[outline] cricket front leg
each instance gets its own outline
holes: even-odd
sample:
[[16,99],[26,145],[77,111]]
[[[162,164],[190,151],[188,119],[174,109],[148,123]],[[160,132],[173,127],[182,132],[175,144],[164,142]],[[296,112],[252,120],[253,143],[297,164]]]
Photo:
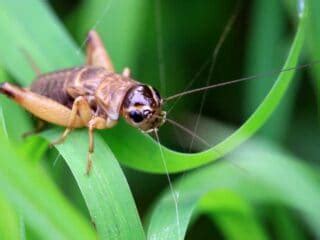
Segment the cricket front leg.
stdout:
[[88,148],[87,162],[86,173],[88,176],[92,168],[92,155],[94,151],[94,129],[99,129],[112,128],[117,122],[116,120],[112,120],[108,118],[104,118],[96,116],[95,116],[88,122],[88,126],[89,144],[89,150]]
[[104,67],[107,71],[111,72],[115,72],[115,70],[111,60],[105,48],[101,39],[98,34],[95,30],[91,30],[88,34],[87,41],[87,50],[86,48],[87,56],[87,63],[88,65]]
[[88,102],[86,98],[82,96],[78,96],[75,100],[72,106],[72,108],[69,120],[68,125],[64,132],[60,137],[60,138],[50,144],[54,145],[63,143],[72,130],[75,126],[75,122],[78,116],[81,120],[84,126],[86,126],[92,117],[92,111]]

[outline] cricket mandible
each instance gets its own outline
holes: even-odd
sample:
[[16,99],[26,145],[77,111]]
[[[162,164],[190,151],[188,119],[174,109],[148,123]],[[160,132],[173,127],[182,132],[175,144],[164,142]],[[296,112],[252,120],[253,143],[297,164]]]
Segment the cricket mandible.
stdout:
[[94,150],[94,129],[101,129],[112,128],[118,121],[121,115],[131,125],[145,132],[155,131],[165,122],[166,116],[166,112],[162,110],[163,104],[163,100],[156,89],[150,86],[134,80],[130,77],[130,70],[126,67],[121,74],[116,74],[112,62],[99,36],[95,30],[88,33],[86,52],[86,63],[84,66],[67,69],[45,74],[38,75],[29,88],[22,88],[4,81],[0,86],[0,92],[8,96],[28,111],[40,119],[47,122],[62,126],[67,128],[59,138],[51,144],[57,144],[62,143],[73,129],[87,127],[89,136],[89,145],[86,171],[87,175],[92,167],[92,159],[91,155]]

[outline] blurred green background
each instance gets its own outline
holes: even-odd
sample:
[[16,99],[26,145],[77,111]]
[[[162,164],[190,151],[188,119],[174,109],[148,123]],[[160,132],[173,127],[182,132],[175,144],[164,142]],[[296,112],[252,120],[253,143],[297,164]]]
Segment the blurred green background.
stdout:
[[[156,87],[164,97],[189,89],[211,84],[257,75],[253,80],[208,90],[201,113],[203,94],[193,94],[167,104],[169,117],[192,130],[212,146],[221,143],[245,123],[261,103],[275,82],[288,82],[281,96],[272,95],[267,101],[270,117],[256,116],[254,121],[262,123],[256,129],[253,122],[246,125],[249,132],[259,131],[243,145],[236,141],[231,147],[217,148],[217,155],[193,154],[209,148],[176,127],[166,123],[159,132],[162,145],[187,155],[172,154],[165,148],[164,156],[170,172],[177,172],[170,177],[173,187],[168,182],[168,177],[156,142],[122,123],[114,129],[101,131],[96,143],[95,170],[90,178],[84,175],[87,141],[86,131],[77,131],[61,146],[50,148],[44,139],[53,140],[62,130],[54,127],[40,136],[22,139],[21,134],[35,126],[35,119],[1,95],[0,174],[0,208],[3,213],[0,217],[0,239],[160,239],[320,239],[320,181],[318,172],[319,156],[319,117],[320,69],[318,64],[297,71],[294,77],[279,75],[285,61],[295,65],[295,57],[287,57],[290,47],[300,55],[300,65],[320,60],[319,42],[320,38],[319,1],[267,0],[235,1],[209,0],[172,1],[166,0],[98,0],[46,1],[34,0],[18,1],[0,0],[0,53],[1,81],[11,81],[27,87],[35,76],[20,49],[26,49],[43,72],[51,71],[82,64],[87,31],[93,28],[99,32],[119,72],[125,67],[131,67],[133,78]],[[211,77],[210,66],[216,46],[228,22],[236,12],[235,21],[220,50]],[[244,140],[252,134],[244,132],[238,135]],[[309,11],[300,10],[305,3]],[[304,30],[296,33],[298,24]],[[303,50],[299,49],[304,37]],[[272,101],[278,108],[272,109]]]

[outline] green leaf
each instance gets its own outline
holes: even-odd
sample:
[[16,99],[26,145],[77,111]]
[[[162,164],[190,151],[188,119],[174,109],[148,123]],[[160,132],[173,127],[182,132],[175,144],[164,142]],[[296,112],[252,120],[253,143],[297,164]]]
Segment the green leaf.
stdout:
[[[279,69],[285,55],[285,51],[289,44],[284,34],[285,28],[285,10],[282,8],[283,2],[276,0],[267,1],[259,0],[254,2],[253,8],[251,12],[252,18],[249,34],[247,41],[247,46],[246,69],[247,75],[251,75],[268,71],[274,69]],[[287,131],[288,123],[294,102],[294,98],[296,91],[292,91],[296,88],[291,87],[290,90],[279,106],[274,112],[269,120],[260,131],[260,134],[278,140],[283,140]],[[257,81],[251,81],[245,84],[245,100],[243,104],[246,116],[250,115],[266,94],[272,85],[276,76],[272,77],[268,77],[262,78]]]
[[1,211],[0,220],[0,239],[7,240],[17,240],[21,239],[20,236],[20,226],[19,218],[15,210],[11,204],[2,196],[0,196],[0,213]]
[[[178,212],[181,237],[177,237],[178,232],[177,213],[172,198],[171,191],[167,190],[155,205],[150,218],[150,222],[148,226],[148,239],[181,239],[185,233],[193,213],[202,197],[213,192],[229,191],[246,200],[251,204],[257,205],[272,204],[282,204],[288,207],[299,211],[302,217],[308,224],[314,233],[319,236],[320,232],[318,227],[320,223],[320,203],[319,178],[313,170],[298,160],[290,156],[272,145],[265,143],[256,143],[250,142],[247,147],[240,148],[242,149],[231,156],[226,160],[236,162],[242,168],[236,168],[226,161],[209,166],[195,171],[186,175],[174,184],[173,188],[178,196]],[[211,211],[224,209],[229,200],[228,195],[224,195],[226,199],[218,199]],[[239,211],[240,207],[236,206],[235,212]],[[259,161],[256,160],[259,155]],[[216,199],[210,199],[214,202]]]
[[88,222],[84,220],[82,216],[72,207],[60,193],[57,188],[38,166],[30,163],[29,159],[25,159],[17,154],[14,148],[7,141],[2,131],[0,132],[0,185],[2,193],[23,217],[27,225],[43,239],[96,239],[95,235]]
[[137,66],[136,59],[139,53],[138,42],[142,41],[140,33],[144,34],[145,29],[143,27],[146,10],[148,5],[148,1],[116,0],[118,1],[108,0],[93,0],[89,1],[83,1],[76,12],[69,18],[70,31],[74,33],[76,38],[81,45],[83,47],[87,32],[93,28],[97,30],[104,41],[108,51],[111,56],[114,64],[117,70],[121,72],[124,67],[129,67],[135,69]]
[[[96,133],[95,140],[95,149],[93,157],[93,168],[89,176],[85,175],[88,146],[88,134],[86,130],[76,131],[69,136],[66,144],[57,145],[57,149],[66,161],[70,168],[78,184],[89,209],[92,220],[95,225],[101,239],[144,239],[144,233],[142,227],[130,190],[123,173],[117,161],[108,147],[103,142],[100,136]],[[43,133],[50,142],[56,139],[63,133],[61,131],[54,130]]]
[[[309,21],[308,28],[310,34],[308,34],[309,46],[309,53],[310,57],[313,61],[315,60],[319,60],[320,58],[320,51],[319,47],[320,35],[320,17],[318,13],[319,13],[320,9],[320,2],[316,0],[308,0],[309,3],[310,15]],[[317,97],[318,115],[320,120],[320,68],[319,64],[318,64],[313,67],[311,73],[312,71],[314,81],[315,91]]]
[[17,3],[13,1],[0,0],[0,27],[2,32],[0,42],[0,51],[1,57],[0,62],[20,83],[25,85],[29,84],[35,75],[27,58],[24,52],[31,56],[33,60],[42,72],[52,71],[61,68],[65,68],[81,64],[83,60],[82,55],[77,53],[75,45],[64,29],[59,23],[57,19],[49,10],[47,5],[43,1],[29,0]]
[[247,201],[239,196],[233,192],[224,189],[210,192],[202,198],[198,204],[196,213],[194,215],[205,214],[209,215],[214,222],[219,226],[225,236],[226,239],[248,239],[248,235],[252,239],[268,239],[267,236],[254,213],[253,209]]
[[298,218],[293,218],[292,210],[291,212],[290,209],[286,209],[283,207],[276,207],[271,211],[275,213],[271,216],[272,226],[275,230],[276,236],[274,236],[278,239],[299,240],[305,239],[305,235],[306,235],[302,228],[297,228],[297,224],[301,223],[296,219]]
[[48,148],[48,145],[41,137],[37,136],[31,136],[25,139],[24,138],[24,142],[18,149],[18,151],[22,154],[20,155],[31,156],[33,162],[36,163],[37,163],[42,159],[46,152]]
[[[1,108],[0,113],[1,125],[10,140],[15,142],[17,143],[21,143],[23,139],[22,140],[22,135],[23,133],[28,131],[31,127],[30,120],[28,117],[26,112],[20,107],[10,99],[9,99],[5,96],[1,95],[0,98],[0,103]],[[0,82],[8,81],[10,79],[9,78],[5,71],[1,68],[0,69]],[[4,120],[3,116],[7,116]]]

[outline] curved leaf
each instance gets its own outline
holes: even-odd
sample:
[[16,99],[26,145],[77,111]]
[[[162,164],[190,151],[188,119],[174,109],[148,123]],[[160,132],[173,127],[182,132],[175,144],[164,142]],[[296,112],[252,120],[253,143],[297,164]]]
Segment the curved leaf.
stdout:
[[[320,8],[320,2],[316,0],[309,0],[308,2],[310,6],[310,15],[308,27],[310,34],[308,34],[308,38],[310,45],[310,50],[309,54],[311,59],[319,59],[320,57],[320,51],[318,45],[318,44],[320,40],[320,17],[318,13]],[[319,65],[316,65],[312,70],[313,78],[315,82],[315,90],[317,98],[318,110],[318,118],[320,115],[320,69]]]
[[[216,164],[195,171],[185,176],[174,184],[174,188],[178,195],[178,206],[180,233],[185,233],[193,213],[200,199],[209,192],[230,191],[254,204],[260,204],[280,203],[299,211],[304,219],[312,229],[314,233],[320,236],[320,232],[318,227],[320,223],[320,202],[319,179],[312,170],[297,160],[283,153],[279,149],[267,144],[252,144],[247,148],[232,155],[228,160],[234,160],[242,167],[246,170],[245,174],[240,168],[236,168],[226,162]],[[182,239],[177,237],[178,230],[177,229],[176,211],[172,200],[171,193],[168,189],[156,204],[151,214],[150,222],[148,226],[148,239]],[[222,208],[227,204],[219,199],[216,208]],[[227,197],[224,201],[228,201]]]
[[[144,239],[144,232],[128,185],[121,169],[117,161],[108,147],[103,142],[97,133],[95,137],[95,150],[93,156],[93,168],[89,176],[85,175],[88,146],[88,134],[86,130],[76,131],[68,137],[68,141],[64,144],[57,145],[56,147],[67,163],[76,179],[87,205],[93,222],[101,239]],[[43,134],[50,142],[56,139],[63,133],[60,131],[52,130]]]
[[[264,69],[276,69],[280,68],[289,42],[285,37],[285,23],[284,18],[286,17],[284,13],[283,2],[277,0],[265,1],[258,0],[254,2],[252,11],[250,12],[252,20],[249,29],[246,47],[246,71],[248,75],[265,71]],[[276,140],[283,140],[290,120],[290,116],[294,102],[295,92],[291,86],[290,90],[272,116],[260,131],[260,134]],[[276,76],[272,77],[264,78],[259,81],[252,81],[245,84],[244,105],[245,116],[249,116],[266,94],[274,82]],[[291,85],[295,86],[296,81]],[[260,30],[264,28],[264,32]]]
[[207,214],[218,226],[224,234],[226,239],[248,239],[248,235],[252,239],[268,239],[268,238],[263,228],[256,217],[252,208],[248,202],[233,192],[223,189],[210,192],[202,198],[198,204],[196,213],[194,215],[198,216],[200,214]]
[[2,193],[13,205],[18,213],[22,215],[27,225],[43,239],[96,239],[93,229],[87,221],[69,204],[49,178],[41,169],[39,166],[36,166],[26,159],[18,155],[14,148],[7,141],[2,131],[0,132],[0,184]]

